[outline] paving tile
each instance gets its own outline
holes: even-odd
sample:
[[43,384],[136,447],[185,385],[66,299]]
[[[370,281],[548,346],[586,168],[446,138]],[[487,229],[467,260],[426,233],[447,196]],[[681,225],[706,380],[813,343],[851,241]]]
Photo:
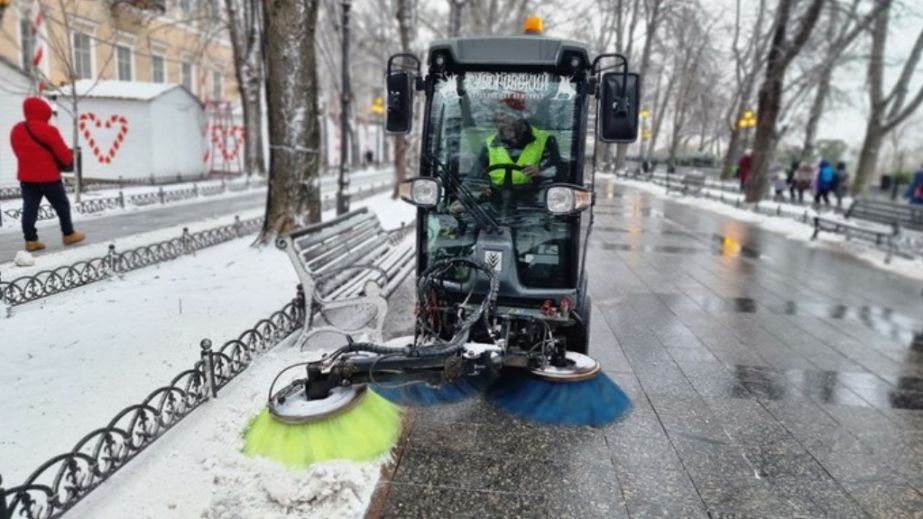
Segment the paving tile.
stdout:
[[704,505],[687,475],[679,470],[666,470],[626,469],[619,466],[618,474],[627,507],[632,518],[639,517],[661,518],[692,517],[708,517]]
[[885,519],[904,518],[910,518],[917,519],[923,516],[923,496],[916,490],[910,487],[880,482],[847,482],[843,484],[847,490],[861,505],[866,512],[872,517]]
[[677,397],[666,395],[651,395],[653,408],[669,435],[701,440],[716,443],[727,443],[731,440],[727,433],[721,426],[720,422],[704,401],[699,398]]
[[435,487],[423,485],[390,483],[387,487],[387,501],[380,516],[384,519],[393,519],[415,518],[424,519],[442,517],[481,519],[487,517],[524,518],[543,517],[544,508],[540,498],[524,494],[475,491],[446,487]]

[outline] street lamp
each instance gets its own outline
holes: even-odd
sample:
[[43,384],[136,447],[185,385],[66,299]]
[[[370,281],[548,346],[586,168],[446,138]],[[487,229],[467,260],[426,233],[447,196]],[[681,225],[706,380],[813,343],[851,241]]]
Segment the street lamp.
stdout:
[[383,144],[384,122],[383,117],[385,110],[384,99],[380,96],[376,96],[373,101],[371,108],[371,111],[375,118],[378,128],[376,134],[376,153],[375,158],[376,162],[376,166],[380,164],[383,158]]
[[757,125],[757,120],[756,116],[752,110],[746,108],[743,112],[737,122],[739,128],[745,131],[745,147],[749,147],[749,143],[752,131],[752,129]]

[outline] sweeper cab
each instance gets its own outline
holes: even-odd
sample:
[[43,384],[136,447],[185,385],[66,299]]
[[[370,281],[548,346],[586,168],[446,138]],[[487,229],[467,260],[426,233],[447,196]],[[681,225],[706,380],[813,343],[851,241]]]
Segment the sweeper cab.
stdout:
[[278,422],[296,424],[326,418],[362,399],[367,387],[398,403],[413,387],[426,403],[439,403],[467,394],[470,381],[527,375],[557,382],[583,381],[597,376],[601,365],[588,355],[591,306],[586,271],[587,244],[593,221],[594,183],[597,143],[629,143],[637,139],[641,81],[629,70],[627,58],[616,53],[592,57],[584,43],[532,34],[510,37],[467,37],[434,41],[427,52],[425,75],[420,58],[411,54],[394,54],[387,63],[387,130],[393,134],[409,134],[421,118],[419,175],[400,185],[401,198],[418,207],[416,224],[417,312],[415,335],[385,344],[350,342],[321,360],[292,366],[302,375],[286,383],[279,377],[270,389],[269,412]]

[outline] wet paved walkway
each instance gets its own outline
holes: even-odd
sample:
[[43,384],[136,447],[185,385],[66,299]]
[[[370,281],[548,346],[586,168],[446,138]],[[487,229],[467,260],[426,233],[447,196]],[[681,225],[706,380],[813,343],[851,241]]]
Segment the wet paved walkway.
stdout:
[[591,294],[594,300],[590,351],[631,397],[635,408],[624,420],[604,428],[555,428],[534,425],[509,417],[481,400],[417,411],[394,472],[379,485],[384,501],[377,513],[383,517],[672,517],[836,517],[923,518],[923,301],[920,283],[876,270],[851,257],[805,245],[734,220],[624,188],[602,186],[590,255]]

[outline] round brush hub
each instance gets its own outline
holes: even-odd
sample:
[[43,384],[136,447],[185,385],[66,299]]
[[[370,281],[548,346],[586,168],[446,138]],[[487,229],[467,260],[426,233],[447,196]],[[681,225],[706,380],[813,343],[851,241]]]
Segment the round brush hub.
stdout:
[[569,365],[565,367],[557,367],[550,364],[540,369],[531,370],[532,374],[545,379],[562,382],[571,382],[585,380],[594,376],[601,370],[601,366],[598,361],[586,355],[568,350],[565,355]]
[[304,394],[296,393],[287,397],[281,402],[275,399],[268,406],[269,411],[276,420],[288,424],[302,424],[322,420],[345,412],[360,402],[366,394],[366,386],[334,387],[326,398],[311,400],[304,398]]

